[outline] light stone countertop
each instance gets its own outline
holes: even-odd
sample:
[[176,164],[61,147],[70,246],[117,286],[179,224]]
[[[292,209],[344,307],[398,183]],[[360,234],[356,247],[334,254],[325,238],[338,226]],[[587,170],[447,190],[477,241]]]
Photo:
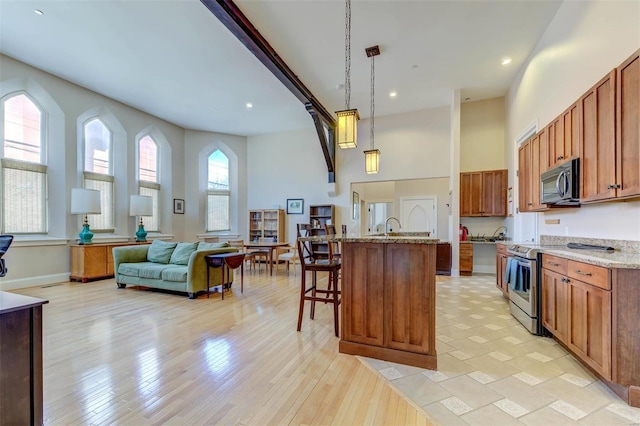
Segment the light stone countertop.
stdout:
[[388,235],[348,236],[325,236],[303,237],[299,239],[304,241],[321,242],[332,241],[350,243],[361,243],[404,244],[436,244],[441,241],[436,238],[432,238],[427,236],[422,233],[391,233]]

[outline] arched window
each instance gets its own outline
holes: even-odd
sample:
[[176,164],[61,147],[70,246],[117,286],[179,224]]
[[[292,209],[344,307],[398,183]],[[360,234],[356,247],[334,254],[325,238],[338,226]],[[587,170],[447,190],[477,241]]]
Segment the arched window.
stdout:
[[160,232],[160,211],[159,207],[160,187],[158,172],[158,146],[152,136],[147,134],[139,140],[138,151],[138,172],[139,194],[152,197],[153,201],[153,214],[142,218],[144,226],[147,231],[156,232]]
[[92,118],[84,123],[83,129],[84,143],[84,188],[100,191],[101,203],[101,213],[88,215],[90,226],[94,232],[113,232],[115,227],[114,222],[114,178],[111,158],[112,154],[112,131],[98,118]]
[[24,234],[31,233],[47,233],[47,187],[46,142],[44,121],[45,117],[44,111],[25,92],[8,95],[2,101],[3,130],[2,163],[3,190],[2,195],[2,233]]
[[229,184],[229,158],[221,151],[216,149],[208,158],[207,204],[206,231],[225,231],[230,230],[230,196],[231,196]]

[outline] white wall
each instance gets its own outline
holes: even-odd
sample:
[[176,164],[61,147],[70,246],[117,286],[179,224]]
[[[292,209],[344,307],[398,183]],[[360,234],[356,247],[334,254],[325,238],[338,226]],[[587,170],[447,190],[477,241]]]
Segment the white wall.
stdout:
[[[8,290],[58,282],[68,280],[70,268],[70,254],[68,243],[74,243],[82,223],[80,216],[68,214],[70,206],[70,189],[82,185],[76,168],[78,153],[77,119],[85,112],[96,109],[108,111],[118,120],[126,136],[126,152],[122,161],[126,161],[126,176],[119,176],[127,181],[126,188],[116,188],[118,201],[123,201],[116,206],[117,228],[118,235],[134,237],[136,229],[135,218],[128,216],[128,194],[136,190],[135,155],[135,137],[144,129],[152,128],[162,134],[168,142],[170,151],[172,178],[166,186],[163,180],[161,207],[167,221],[162,232],[175,235],[177,239],[183,238],[182,225],[184,219],[182,215],[172,215],[172,200],[175,196],[173,188],[183,188],[185,171],[183,158],[184,132],[182,128],[91,91],[6,56],[0,54],[0,89],[4,90],[17,80],[31,81],[47,93],[60,109],[64,128],[49,142],[49,152],[53,155],[63,155],[66,171],[52,176],[51,182],[63,187],[62,191],[52,194],[50,218],[65,215],[61,225],[56,224],[50,235],[60,239],[47,242],[54,245],[15,240],[5,258],[10,273],[0,280],[0,290]],[[96,235],[93,240],[97,240],[103,235]]]
[[505,147],[504,127],[505,123],[504,98],[500,97],[486,100],[462,103],[461,107],[460,130],[460,172],[505,169],[504,151]]
[[[513,142],[529,124],[537,120],[539,129],[546,125],[580,97],[583,93],[640,47],[640,1],[608,1],[568,1],[564,2],[528,60],[518,74],[506,97],[506,119],[507,159],[511,173],[511,181],[515,182],[515,148]],[[580,208],[562,212],[538,214],[538,227],[540,235],[568,235],[593,238],[640,240],[640,200],[620,203],[610,203],[595,205],[584,205]],[[559,217],[561,225],[546,225],[543,221]]]

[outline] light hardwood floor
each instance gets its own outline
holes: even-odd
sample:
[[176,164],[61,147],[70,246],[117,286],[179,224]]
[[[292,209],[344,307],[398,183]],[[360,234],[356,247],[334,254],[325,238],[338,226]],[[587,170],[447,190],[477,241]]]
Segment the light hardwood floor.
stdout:
[[433,420],[419,407],[398,395],[380,375],[355,357],[338,353],[338,339],[333,334],[331,305],[317,304],[315,320],[311,321],[306,310],[301,333],[296,332],[300,274],[282,272],[269,278],[263,271],[245,273],[244,294],[240,294],[238,281],[221,301],[219,292],[193,301],[184,296],[130,288],[118,290],[113,279],[86,283],[72,283],[23,289],[16,293],[49,299],[50,303],[44,306],[44,413],[46,424],[177,424],[239,424],[248,425],[279,424],[387,424],[431,424]]

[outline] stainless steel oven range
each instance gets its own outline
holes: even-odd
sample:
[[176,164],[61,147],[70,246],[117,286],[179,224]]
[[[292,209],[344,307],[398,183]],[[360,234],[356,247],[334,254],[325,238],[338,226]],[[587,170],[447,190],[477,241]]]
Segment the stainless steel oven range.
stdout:
[[544,335],[544,330],[540,316],[541,310],[541,292],[540,288],[538,264],[538,251],[536,247],[518,245],[514,244],[507,247],[507,251],[509,255],[507,266],[507,275],[509,282],[509,296],[510,312],[519,322],[523,324],[528,331],[536,335]]

